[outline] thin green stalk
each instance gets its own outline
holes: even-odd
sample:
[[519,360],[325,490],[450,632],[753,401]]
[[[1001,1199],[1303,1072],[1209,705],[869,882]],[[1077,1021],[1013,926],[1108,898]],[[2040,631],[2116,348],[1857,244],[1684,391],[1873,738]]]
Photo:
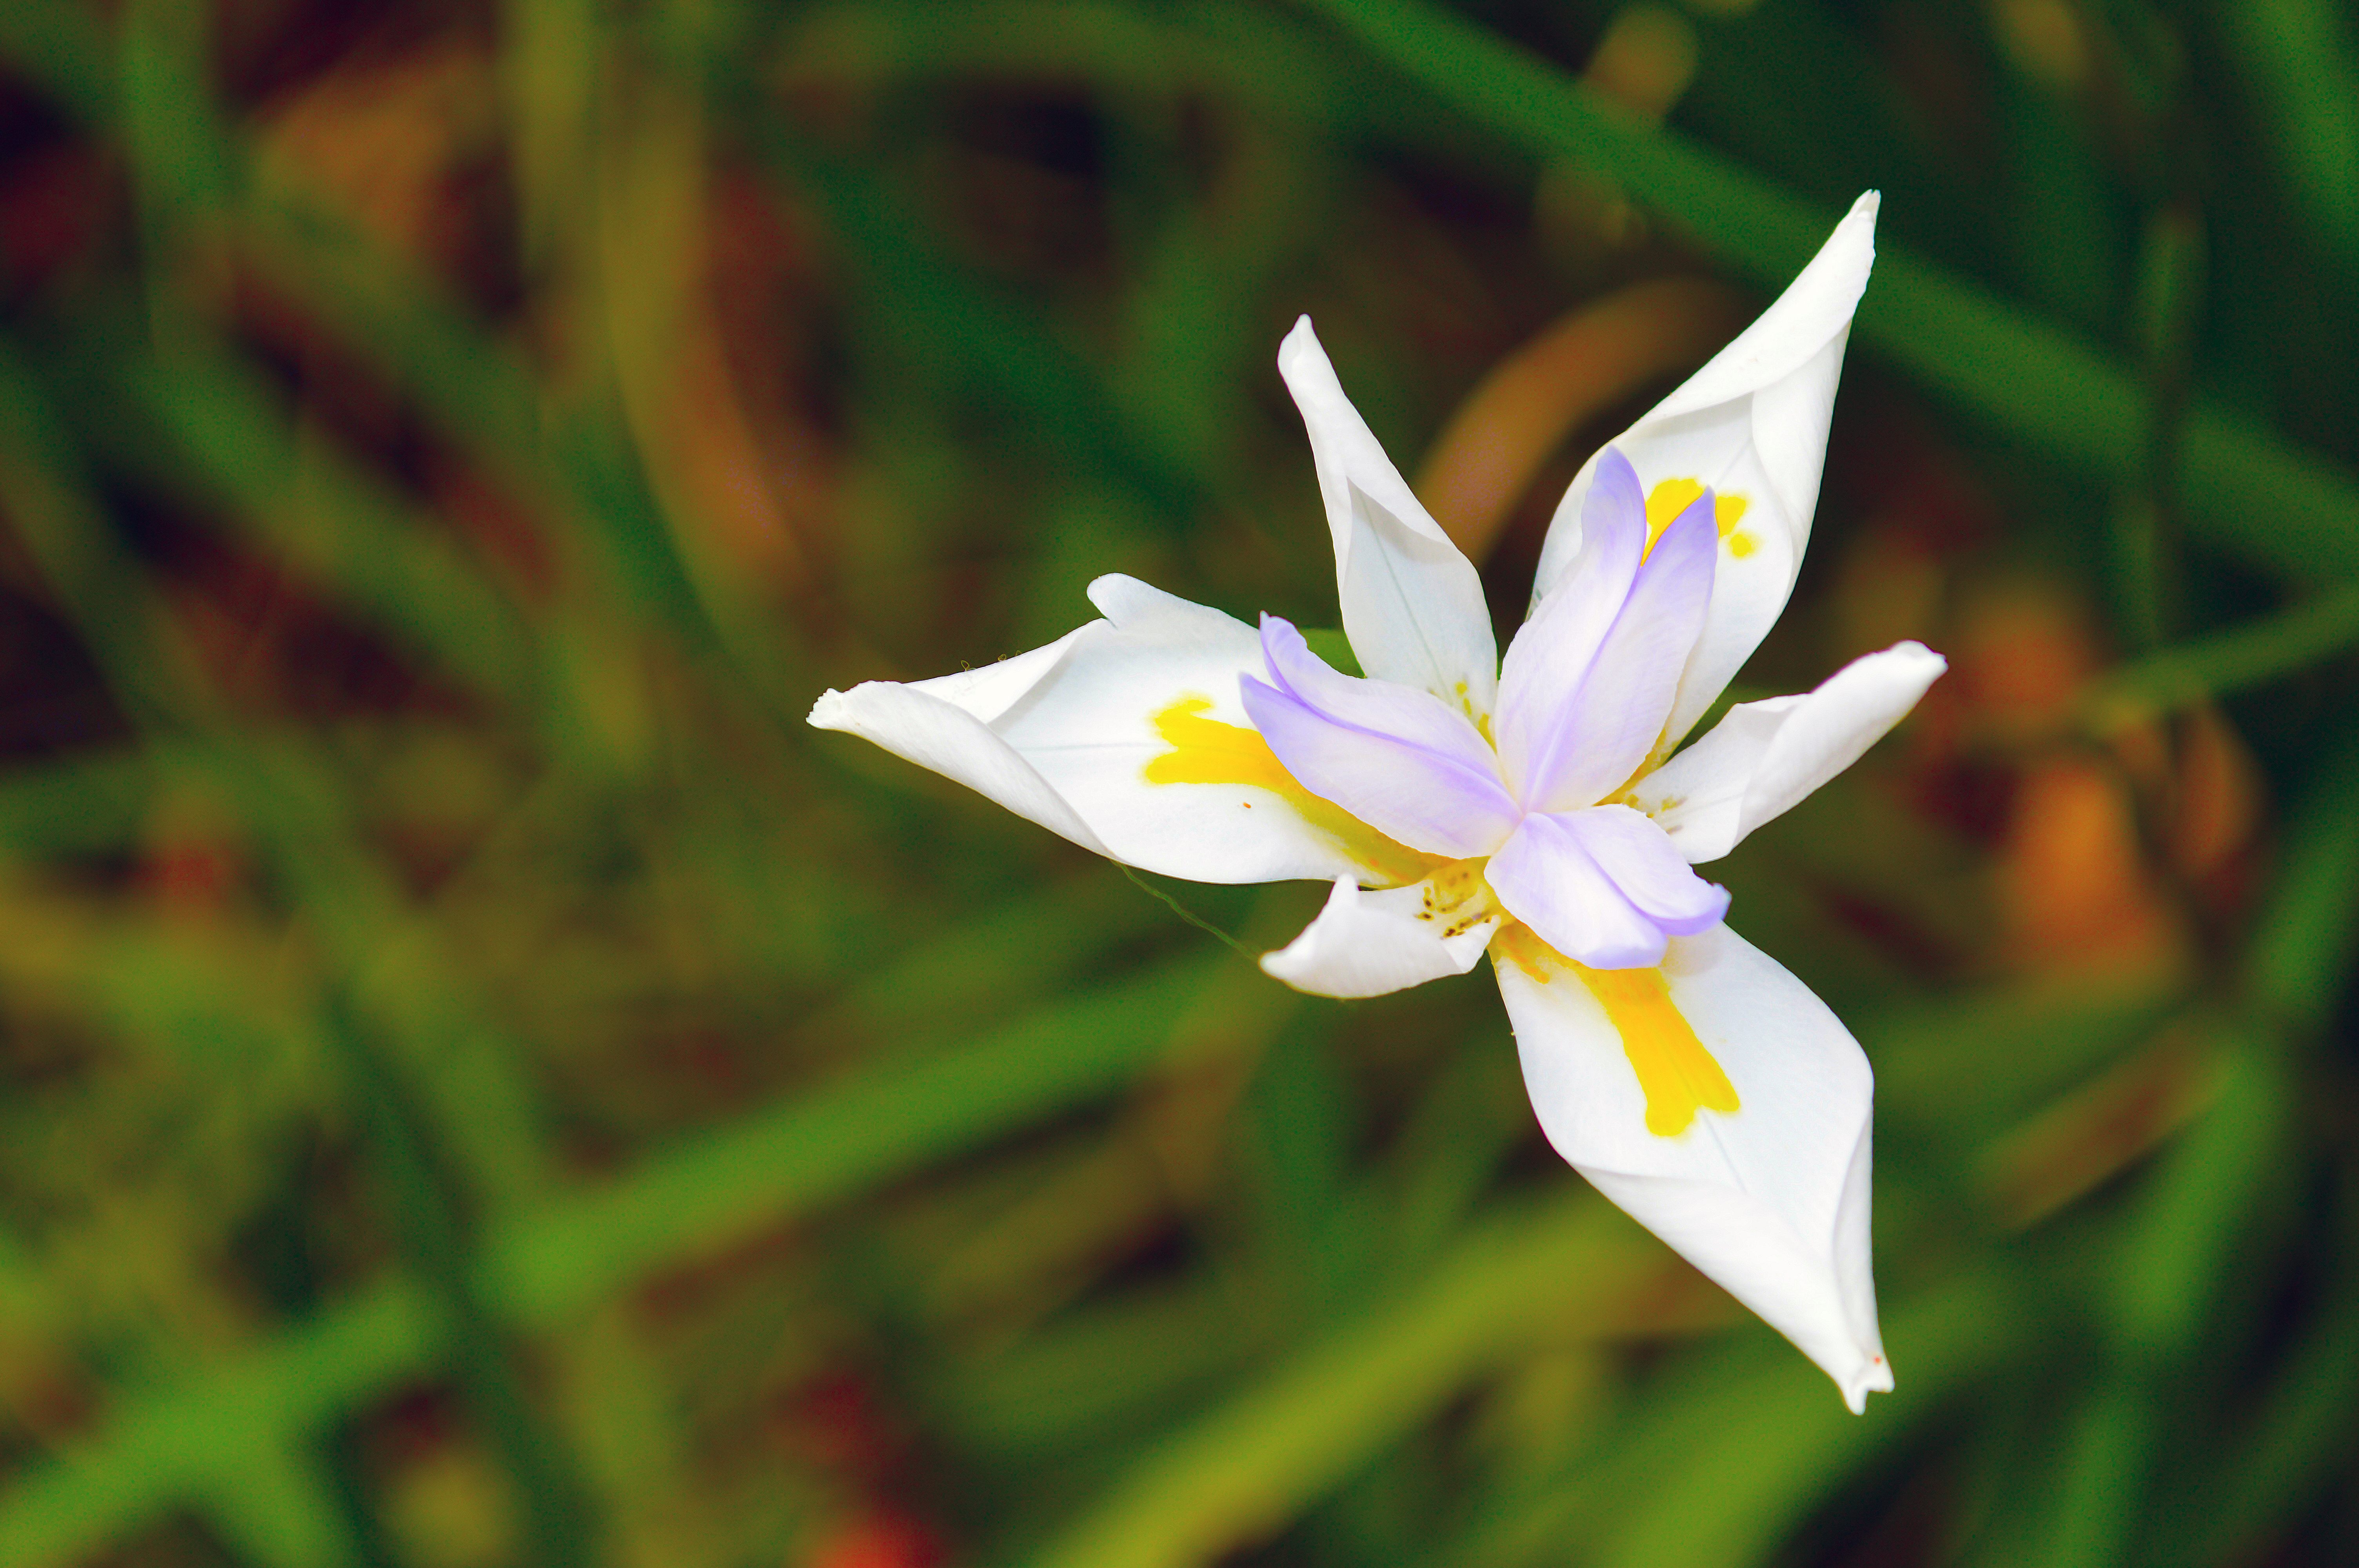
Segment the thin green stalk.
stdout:
[[533,1408],[512,1348],[478,1288],[475,1249],[463,1213],[463,1192],[437,1152],[432,1127],[349,1002],[332,994],[323,1034],[335,1045],[370,1127],[378,1168],[390,1189],[389,1213],[409,1260],[437,1296],[451,1321],[453,1371],[470,1408],[484,1423],[484,1434],[519,1490],[525,1516],[527,1561],[549,1568],[570,1568],[593,1561],[598,1532],[592,1494],[571,1456]]
[[2136,475],[2124,486],[2114,509],[2111,532],[2116,591],[2125,639],[2133,649],[2147,654],[2163,645],[2180,622],[2180,582],[2177,550],[2179,473],[2190,385],[2190,341],[2201,291],[2202,249],[2201,223],[2190,201],[2168,203],[2152,216],[2141,247],[2135,326],[2147,396],[2145,459]]
[[1121,868],[1125,876],[1136,885],[1169,908],[1188,925],[1212,936],[1232,950],[1250,960],[1257,960],[1258,955],[1234,935],[1190,910],[1169,892],[1150,881],[1126,864]]
[[2082,706],[2088,723],[2099,732],[2108,732],[2187,703],[2222,696],[2289,676],[2359,643],[2359,584],[2333,589],[2277,614],[2157,652],[2116,669],[2091,688]]

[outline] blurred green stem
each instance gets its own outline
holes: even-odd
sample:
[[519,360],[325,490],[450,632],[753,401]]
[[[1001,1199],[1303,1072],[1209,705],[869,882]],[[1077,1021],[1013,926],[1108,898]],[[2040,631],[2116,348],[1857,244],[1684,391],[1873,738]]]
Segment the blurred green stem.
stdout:
[[[314,808],[325,795],[296,758],[258,747],[240,734],[174,636],[174,625],[84,485],[78,483],[35,384],[0,351],[0,493],[60,600],[69,606],[128,708],[147,720],[151,744],[165,761],[218,784],[226,797],[250,805],[250,823],[334,954],[356,973],[386,939],[397,904],[331,814]],[[454,1368],[524,1494],[535,1561],[558,1568],[589,1561],[585,1493],[531,1411],[507,1351],[472,1285],[456,1183],[440,1171],[406,1083],[369,1039],[339,984],[331,995],[328,1037],[339,1045],[354,1095],[372,1119],[381,1166],[394,1195],[393,1217],[420,1273],[432,1284],[452,1330]]]
[[[1638,124],[1578,85],[1571,76],[1458,15],[1420,0],[1313,0],[1313,5],[1406,76],[1534,152],[1594,167],[1686,228],[1758,284],[1781,288],[1815,251],[1834,218],[1677,135]],[[2053,458],[2119,481],[2139,473],[2148,460],[2147,403],[2135,378],[2072,338],[2033,319],[1901,247],[1884,244],[1856,320],[1859,335],[1915,376]],[[2359,577],[2359,486],[2347,472],[2230,412],[2196,401],[2186,410],[2178,484],[2190,520],[2212,540],[2295,582]]]
[[2144,371],[2148,404],[2145,459],[2140,470],[2117,496],[2110,528],[2115,592],[2125,640],[2134,651],[2148,654],[2162,645],[2181,621],[2176,501],[2183,432],[2190,389],[2190,348],[2201,290],[2203,244],[2200,218],[2190,201],[2174,200],[2151,215],[2141,244],[2133,328]]
[[2212,8],[2276,157],[2278,178],[2320,239],[2341,264],[2346,284],[2359,278],[2359,68],[2355,70],[2347,32],[2351,13],[2325,0],[2222,0]]
[[2189,702],[2224,695],[2291,675],[2359,642],[2359,583],[2329,591],[2282,612],[2158,651],[2117,668],[2091,687],[2082,705],[2088,724],[2104,734]]
[[461,1190],[434,1150],[433,1133],[408,1092],[353,1009],[341,997],[331,997],[324,1033],[337,1048],[372,1134],[377,1165],[390,1192],[389,1217],[411,1262],[434,1293],[451,1322],[453,1369],[463,1395],[520,1494],[526,1529],[526,1561],[549,1568],[571,1568],[594,1561],[595,1530],[590,1491],[566,1450],[535,1411],[512,1349],[479,1292]]

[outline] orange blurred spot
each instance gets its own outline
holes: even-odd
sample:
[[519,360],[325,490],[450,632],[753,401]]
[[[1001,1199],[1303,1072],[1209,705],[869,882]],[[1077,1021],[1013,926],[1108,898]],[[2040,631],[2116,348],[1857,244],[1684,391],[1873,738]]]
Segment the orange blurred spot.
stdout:
[[1450,536],[1477,563],[1486,557],[1516,503],[1560,445],[1585,420],[1667,374],[1699,364],[1744,325],[1751,311],[1746,297],[1724,284],[1699,279],[1658,279],[1629,286],[1568,315],[1503,361],[1471,392],[1435,441],[1418,475],[1415,490]]
[[1693,25],[1669,6],[1639,0],[1616,13],[1599,39],[1582,76],[1586,84],[1648,121],[1659,121],[1677,103],[1692,81],[1698,66],[1699,44]]
[[2013,815],[2001,845],[1995,882],[2003,921],[2002,957],[2021,971],[2135,974],[2168,970],[2184,955],[2178,926],[2144,862],[2127,790],[2119,774],[2090,758],[2067,755],[2030,766],[2019,781]]
[[264,160],[298,172],[302,187],[333,201],[382,241],[414,257],[457,265],[471,245],[473,222],[463,165],[492,151],[498,135],[499,100],[492,59],[483,41],[452,34],[399,52],[365,52],[317,77],[267,112]]
[[1977,717],[1976,727],[1996,738],[2024,740],[2059,730],[2069,719],[2083,686],[2104,662],[2083,610],[2054,585],[2020,581],[1988,591],[1969,609],[1951,643],[1954,696]]
[[2190,875],[2207,882],[2215,894],[2231,903],[2242,890],[2236,883],[2262,816],[2262,783],[2258,768],[2237,734],[2217,709],[2208,705],[2190,709],[2180,720],[2177,807],[2170,827],[2170,848],[2177,863]]

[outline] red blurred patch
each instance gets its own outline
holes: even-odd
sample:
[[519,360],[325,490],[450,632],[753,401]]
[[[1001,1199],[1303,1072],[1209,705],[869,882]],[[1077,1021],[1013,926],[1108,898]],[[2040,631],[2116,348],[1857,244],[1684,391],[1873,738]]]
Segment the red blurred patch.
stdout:
[[823,1540],[805,1560],[806,1568],[934,1568],[947,1561],[948,1553],[942,1539],[922,1523],[897,1513],[882,1512],[847,1524]]

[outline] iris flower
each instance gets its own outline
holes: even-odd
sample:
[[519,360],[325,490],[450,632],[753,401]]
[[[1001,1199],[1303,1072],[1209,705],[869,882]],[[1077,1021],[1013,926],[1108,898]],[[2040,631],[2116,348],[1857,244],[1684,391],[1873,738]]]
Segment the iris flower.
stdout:
[[1306,318],[1284,340],[1277,364],[1306,422],[1335,551],[1343,628],[1364,676],[1337,670],[1275,615],[1253,627],[1122,575],[1098,579],[1088,594],[1103,617],[1040,649],[982,668],[910,684],[874,682],[821,697],[810,722],[862,736],[1102,855],[1152,872],[1212,882],[1328,879],[1333,888],[1314,923],[1262,967],[1283,982],[1327,997],[1366,998],[1493,963],[1538,1121],[1556,1150],[1594,1185],[1788,1337],[1834,1379],[1853,1411],[1893,1384],[1880,1339],[1870,1266],[1871,1070],[1858,1044],[1812,991],[1724,924],[1730,895],[1695,873],[1847,766],[1906,714],[1946,665],[1915,642],[1857,659],[1810,693],[1734,705],[1708,734],[1680,747],[1785,607],[1808,538],[1848,327],[1873,261],[1874,192],[1863,197],[1796,281],[1746,331],[1582,468],[1556,512],[1539,562],[1530,613],[1500,661],[1476,570],[1421,506],[1344,394]]

